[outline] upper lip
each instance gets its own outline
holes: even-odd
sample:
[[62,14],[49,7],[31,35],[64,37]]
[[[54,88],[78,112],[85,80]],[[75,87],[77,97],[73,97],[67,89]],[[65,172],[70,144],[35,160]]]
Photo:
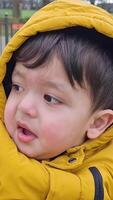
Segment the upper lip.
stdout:
[[18,121],[17,124],[17,128],[20,128],[25,129],[29,131],[33,134],[36,135],[29,127],[25,122]]

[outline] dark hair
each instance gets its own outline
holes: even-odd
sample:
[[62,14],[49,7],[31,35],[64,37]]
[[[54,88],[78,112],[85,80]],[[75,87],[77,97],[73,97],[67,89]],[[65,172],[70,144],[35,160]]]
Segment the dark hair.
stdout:
[[12,58],[9,64],[13,61],[14,63],[18,61],[23,63],[25,67],[30,68],[43,67],[45,62],[50,62],[52,56],[56,54],[63,64],[65,70],[69,79],[71,85],[74,86],[74,80],[83,88],[89,85],[91,95],[92,103],[92,111],[99,109],[113,109],[113,60],[112,62],[113,39],[103,35],[99,33],[93,29],[89,29],[82,27],[73,27],[64,29],[40,33],[36,35],[31,37],[18,49],[14,53]]

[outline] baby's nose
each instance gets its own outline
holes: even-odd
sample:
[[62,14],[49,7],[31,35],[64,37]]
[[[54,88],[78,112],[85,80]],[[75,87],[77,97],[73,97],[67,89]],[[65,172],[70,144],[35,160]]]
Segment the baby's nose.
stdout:
[[37,107],[36,103],[37,105],[36,100],[34,97],[35,96],[29,95],[27,95],[23,97],[18,106],[18,109],[25,114],[31,116],[32,117],[36,117],[37,115]]

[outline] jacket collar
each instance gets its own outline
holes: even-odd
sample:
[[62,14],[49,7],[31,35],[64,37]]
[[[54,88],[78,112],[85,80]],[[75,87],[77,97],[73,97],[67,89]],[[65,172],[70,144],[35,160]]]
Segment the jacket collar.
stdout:
[[106,132],[101,135],[101,136],[94,140],[89,140],[87,141],[82,145],[72,148],[68,150],[63,154],[55,158],[50,161],[42,161],[43,163],[47,165],[55,168],[64,170],[68,171],[69,170],[74,171],[76,170],[83,165],[84,162],[86,158],[91,156],[93,154],[101,149],[108,143],[113,139],[113,127],[110,127]]

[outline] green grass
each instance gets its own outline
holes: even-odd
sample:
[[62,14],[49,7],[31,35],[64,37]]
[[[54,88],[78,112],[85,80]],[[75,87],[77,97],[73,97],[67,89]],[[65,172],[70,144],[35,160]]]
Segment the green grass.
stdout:
[[[13,18],[13,13],[11,9],[0,9],[0,19],[4,19],[5,14],[8,14],[8,18],[12,18],[11,19]],[[34,10],[22,10],[21,13],[21,19],[27,19],[31,17],[31,15],[36,11]]]
[[12,17],[12,10],[8,9],[0,9],[0,17],[1,19],[4,18],[5,14],[8,14],[9,17]]
[[22,10],[21,13],[21,18],[24,19],[29,18],[33,15],[32,14],[36,12],[35,10]]

